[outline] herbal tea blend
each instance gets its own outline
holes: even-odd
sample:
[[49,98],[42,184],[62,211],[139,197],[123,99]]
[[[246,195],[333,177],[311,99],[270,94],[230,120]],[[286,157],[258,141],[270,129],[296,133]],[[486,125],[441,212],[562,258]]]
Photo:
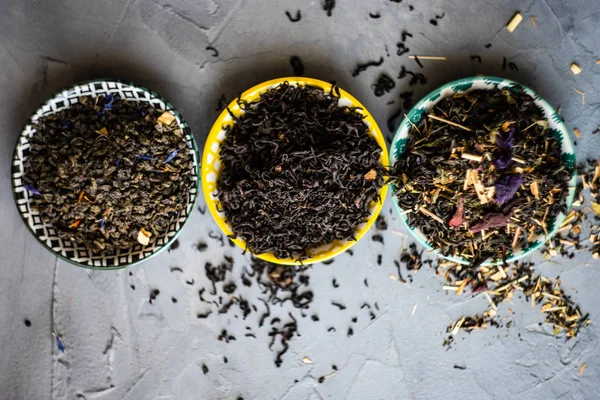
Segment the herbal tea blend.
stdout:
[[306,259],[310,257],[312,248],[338,240],[353,240],[356,226],[369,219],[371,202],[379,200],[379,191],[383,183],[383,168],[380,161],[381,149],[374,138],[369,135],[369,129],[363,120],[364,116],[355,108],[338,105],[339,97],[334,87],[329,94],[315,87],[284,83],[263,93],[258,101],[248,103],[240,100],[239,104],[245,112],[241,117],[234,117],[235,123],[227,129],[227,135],[220,148],[220,155],[223,167],[218,183],[218,196],[227,221],[231,224],[234,235],[246,241],[248,249],[256,254],[271,252],[278,258]]
[[393,168],[395,195],[400,206],[407,212],[408,225],[421,230],[433,247],[440,250],[443,255],[460,257],[469,261],[475,266],[490,258],[494,260],[506,259],[515,248],[527,246],[535,235],[548,234],[549,223],[560,211],[565,212],[569,181],[573,173],[562,163],[560,144],[548,127],[548,122],[532,98],[517,87],[501,90],[477,90],[443,99],[429,112],[421,125],[412,129],[405,153]]
[[106,251],[110,253],[139,244],[146,245],[167,230],[170,222],[186,206],[189,189],[194,182],[191,178],[193,161],[185,140],[172,114],[158,110],[147,104],[122,100],[117,96],[109,95],[95,98],[83,97],[76,104],[56,114],[41,117],[34,126],[36,131],[30,140],[31,152],[27,158],[24,180],[32,198],[33,207],[39,211],[43,220],[53,225],[61,238],[83,244],[94,252]]

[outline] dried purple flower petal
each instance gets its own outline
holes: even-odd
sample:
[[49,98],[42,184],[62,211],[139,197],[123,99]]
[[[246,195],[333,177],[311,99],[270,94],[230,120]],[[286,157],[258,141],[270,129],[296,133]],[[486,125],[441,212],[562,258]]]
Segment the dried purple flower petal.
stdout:
[[510,130],[505,133],[499,132],[497,133],[496,138],[496,143],[501,149],[506,150],[510,150],[512,151],[513,144],[514,128],[511,128]]
[[503,170],[507,168],[510,163],[512,159],[512,151],[499,151],[495,153],[495,157],[492,163],[498,170]]
[[513,153],[512,149],[513,145],[514,133],[514,129],[510,129],[507,133],[498,132],[496,135],[496,143],[499,148],[494,154],[494,159],[491,163],[499,170],[503,170],[507,168],[510,163],[512,159]]
[[495,199],[497,203],[501,206],[505,204],[510,201],[518,190],[520,186],[524,181],[522,175],[505,175],[498,178],[494,184],[495,190]]
[[477,233],[485,229],[496,228],[500,228],[506,226],[512,215],[512,211],[508,214],[496,213],[490,213],[483,215],[480,221],[473,225],[470,229],[471,233]]

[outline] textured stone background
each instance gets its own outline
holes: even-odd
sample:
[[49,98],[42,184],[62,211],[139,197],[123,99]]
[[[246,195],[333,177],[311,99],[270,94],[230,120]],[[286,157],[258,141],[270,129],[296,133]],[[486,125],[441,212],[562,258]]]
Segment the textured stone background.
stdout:
[[[72,82],[98,77],[116,77],[146,85],[165,96],[186,117],[201,145],[216,115],[215,107],[222,93],[230,97],[263,80],[291,74],[290,55],[301,56],[308,76],[333,80],[360,99],[372,112],[385,132],[387,119],[398,105],[385,105],[408,87],[408,80],[398,81],[393,93],[376,99],[370,86],[382,71],[396,77],[402,64],[415,71],[416,63],[394,53],[403,28],[415,35],[406,42],[412,54],[446,55],[447,63],[426,62],[427,85],[415,87],[415,99],[449,80],[481,73],[519,80],[540,92],[553,106],[561,106],[569,129],[578,128],[584,135],[576,141],[579,160],[600,154],[600,136],[590,134],[600,121],[600,66],[594,63],[599,57],[600,2],[593,0],[536,0],[436,1],[340,0],[329,18],[316,1],[267,0],[39,1],[3,0],[0,15],[0,159],[2,163],[0,204],[0,397],[4,399],[230,399],[240,395],[245,399],[600,399],[599,265],[583,252],[575,260],[539,263],[539,271],[551,277],[560,275],[566,290],[590,316],[593,324],[570,342],[555,338],[537,324],[544,317],[516,298],[511,306],[516,312],[513,329],[479,331],[460,336],[450,351],[441,347],[447,321],[485,308],[486,299],[445,295],[432,271],[421,270],[409,285],[388,279],[403,242],[392,230],[405,230],[391,215],[389,198],[384,212],[390,222],[383,246],[366,238],[355,246],[355,256],[340,255],[332,265],[316,265],[310,275],[315,298],[309,313],[317,312],[322,321],[299,320],[300,337],[294,339],[280,369],[273,364],[275,354],[267,350],[266,325],[256,339],[242,337],[246,323],[229,315],[198,320],[195,313],[203,311],[196,292],[208,283],[202,268],[206,261],[220,262],[225,254],[236,258],[235,276],[248,261],[237,248],[221,247],[207,235],[217,228],[209,216],[196,213],[180,237],[181,249],[160,256],[130,271],[111,272],[82,270],[59,260],[37,243],[19,219],[9,188],[10,163],[13,147],[24,121],[45,98]],[[350,73],[356,62],[374,59],[384,56],[385,63],[353,79]],[[363,301],[378,302],[382,310],[373,322],[358,308]],[[517,9],[527,18],[512,35],[503,27]],[[237,341],[225,345],[216,338],[223,327],[238,337]],[[67,351],[59,353],[50,331],[59,331]],[[192,246],[200,239],[211,243],[210,251],[200,254]],[[341,372],[319,385],[315,379],[330,372],[335,363]],[[302,21],[292,24],[283,13],[302,11]],[[502,70],[502,56],[517,64],[519,71]],[[359,316],[352,338],[345,331],[352,316]],[[575,60],[584,70],[574,77],[568,67]],[[148,302],[149,292],[158,287],[161,293],[153,305]],[[348,310],[340,312],[330,305],[331,300],[346,303]],[[574,87],[587,92],[584,108]],[[219,49],[218,58],[205,49],[209,44]],[[250,299],[257,295],[255,286],[243,294]],[[482,65],[470,60],[472,53],[482,56]],[[444,13],[437,27],[427,21]],[[369,19],[368,12],[381,12],[380,20]],[[336,276],[341,288],[332,289],[331,278]],[[539,27],[533,29],[528,16],[535,16]],[[180,266],[184,273],[170,273],[171,266]],[[588,365],[583,374],[576,373],[583,361]],[[204,363],[211,369],[205,376],[199,367]],[[378,253],[383,254],[383,265],[375,264]],[[255,325],[258,314],[252,313],[249,325]],[[339,330],[333,334],[325,330],[332,324]],[[467,366],[466,370],[453,369],[454,364]],[[307,355],[315,364],[301,363]],[[275,313],[287,315],[285,306]],[[193,277],[194,286],[183,283]]]

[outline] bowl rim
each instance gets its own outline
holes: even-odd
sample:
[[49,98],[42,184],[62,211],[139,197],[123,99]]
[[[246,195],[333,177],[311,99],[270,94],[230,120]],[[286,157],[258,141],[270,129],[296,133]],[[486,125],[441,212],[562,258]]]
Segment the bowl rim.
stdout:
[[151,254],[139,260],[129,263],[103,267],[101,266],[95,266],[78,262],[55,251],[44,242],[38,236],[32,229],[20,210],[17,200],[15,183],[11,173],[11,187],[14,203],[17,209],[17,212],[24,224],[35,239],[47,250],[57,257],[71,264],[82,268],[94,270],[119,270],[139,265],[149,260],[165,250],[176,240],[189,220],[198,198],[198,191],[200,188],[200,161],[197,143],[189,125],[178,110],[164,98],[156,92],[144,86],[137,85],[133,81],[111,78],[99,78],[88,80],[75,82],[64,87],[49,96],[35,108],[26,120],[17,137],[11,160],[11,171],[14,162],[17,158],[17,150],[26,127],[33,123],[33,118],[40,110],[63,92],[72,90],[76,87],[86,85],[98,83],[114,83],[125,84],[148,93],[163,102],[167,111],[171,111],[180,119],[182,128],[188,128],[193,150],[196,154],[196,158],[194,167],[196,171],[195,187],[196,193],[191,209],[179,228],[169,240],[159,247]]
[[[413,120],[417,111],[423,107],[425,103],[431,100],[437,102],[446,97],[441,95],[444,90],[463,84],[471,84],[482,81],[488,84],[498,85],[498,84],[518,86],[534,99],[535,103],[543,109],[548,110],[554,115],[558,115],[553,107],[535,91],[525,85],[507,78],[484,75],[463,78],[448,82],[431,91],[417,102],[405,116],[398,127],[390,145],[389,160],[391,169],[396,160],[395,151],[396,145],[405,126]],[[421,232],[416,232],[409,226],[402,209],[394,195],[395,187],[390,182],[391,195],[395,210],[412,237],[422,246],[430,252],[449,261],[470,266],[470,262],[464,259],[452,256],[445,256],[437,248],[433,248],[425,239]],[[554,236],[560,227],[557,222],[553,229],[537,243],[532,245],[507,259],[507,262],[514,262],[535,252]],[[563,140],[576,158],[574,147],[563,119],[553,121],[557,126]],[[574,168],[569,184],[566,202],[567,212],[569,211],[574,200],[577,175],[576,167]],[[493,261],[487,260],[480,266],[493,266],[500,265],[504,262],[500,260]],[[455,92],[463,93],[471,91],[471,87]]]
[[312,78],[291,76],[268,80],[253,86],[234,98],[220,114],[215,121],[206,140],[202,157],[202,166],[201,175],[202,187],[206,204],[213,218],[221,230],[241,249],[250,253],[255,257],[275,264],[288,265],[306,265],[328,260],[346,251],[358,242],[371,228],[383,208],[389,185],[385,184],[379,189],[379,200],[375,204],[370,216],[361,229],[356,231],[355,240],[348,241],[334,250],[329,250],[319,255],[300,261],[291,258],[285,259],[276,258],[272,253],[255,254],[245,247],[246,242],[239,238],[231,238],[229,232],[233,233],[229,226],[218,213],[214,202],[211,196],[207,175],[211,171],[208,158],[210,150],[223,128],[229,115],[228,108],[235,115],[241,114],[237,102],[240,98],[250,101],[258,99],[260,94],[283,83],[308,85],[317,87],[327,92],[335,86],[339,89],[340,97],[347,99],[351,102],[353,107],[358,107],[360,113],[365,116],[364,121],[368,124],[370,134],[377,142],[382,151],[380,158],[383,166],[387,167],[389,157],[385,138],[374,118],[367,108],[353,96],[335,84]]

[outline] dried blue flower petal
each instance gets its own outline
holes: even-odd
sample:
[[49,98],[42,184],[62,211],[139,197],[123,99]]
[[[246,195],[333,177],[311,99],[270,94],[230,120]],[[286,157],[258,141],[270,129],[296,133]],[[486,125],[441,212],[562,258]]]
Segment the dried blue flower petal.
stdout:
[[106,229],[105,228],[105,219],[103,218],[100,219],[96,221],[99,222],[100,228],[102,230]]
[[121,160],[119,159],[117,159],[116,162],[116,166],[119,167],[120,165]]
[[56,336],[56,341],[58,349],[63,353],[65,352],[65,348],[62,342],[58,336]]
[[524,181],[522,175],[505,175],[498,178],[494,184],[495,190],[495,201],[501,206],[505,204],[510,201],[518,190],[520,186]]
[[169,162],[174,159],[174,158],[181,149],[177,149],[170,153],[170,154],[167,159],[162,163],[165,164]]
[[98,115],[102,115],[107,111],[112,110],[112,108],[114,101],[115,100],[113,95],[109,93],[101,102],[102,106],[103,104],[103,108],[98,114]]
[[25,189],[34,194],[41,195],[41,194],[33,185],[29,184],[25,184],[24,187]]
[[68,129],[72,127],[73,126],[72,122],[68,121],[62,121],[61,123],[61,127],[64,129]]
[[151,161],[154,159],[150,156],[143,156],[137,155],[133,157],[137,158],[135,159],[140,159],[150,161]]
[[52,335],[55,337],[57,346],[59,350],[63,353],[65,352],[65,348],[62,342],[57,334],[53,331],[52,330]]

